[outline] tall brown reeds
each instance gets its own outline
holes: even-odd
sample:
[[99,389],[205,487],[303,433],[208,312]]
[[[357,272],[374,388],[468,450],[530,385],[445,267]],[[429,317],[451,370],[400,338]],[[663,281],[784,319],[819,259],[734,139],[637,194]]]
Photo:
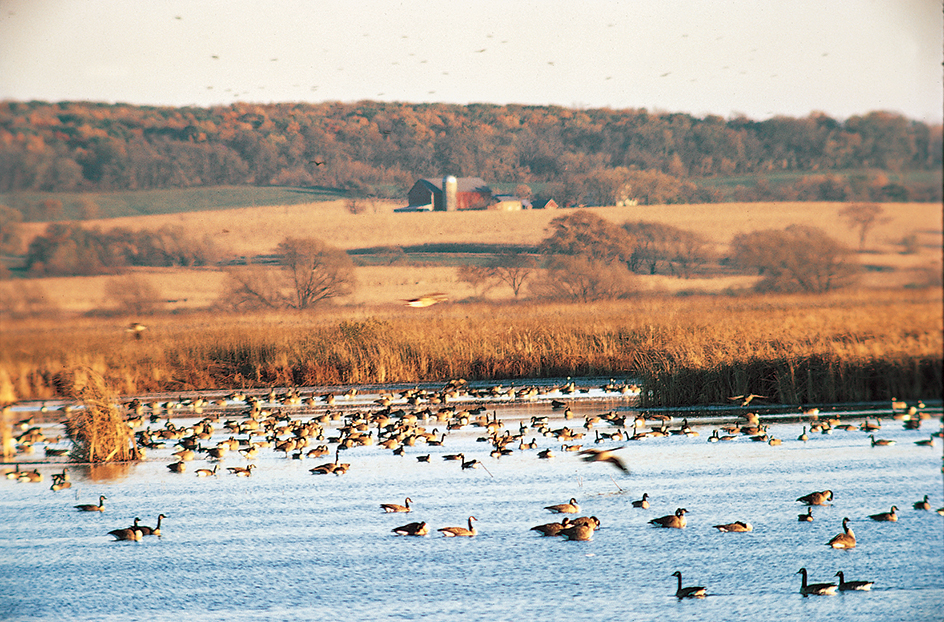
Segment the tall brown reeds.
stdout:
[[106,318],[82,318],[63,328],[42,321],[17,325],[4,336],[10,347],[0,350],[0,363],[23,398],[55,396],[56,368],[93,367],[120,393],[391,382],[438,382],[458,377],[475,380],[594,376],[643,381],[646,405],[730,404],[729,396],[754,393],[769,396],[775,403],[928,399],[940,396],[944,335],[940,289],[923,290],[851,292],[823,295],[649,297],[588,303],[444,304],[421,310],[396,307],[320,309],[317,314],[292,312],[227,315],[157,316],[144,319],[149,327],[147,340],[130,340],[122,322]]
[[116,400],[116,395],[108,388],[104,379],[100,374],[86,368],[73,370],[59,376],[60,390],[78,402],[80,406],[69,413],[65,423],[66,433],[73,443],[70,460],[86,463],[121,462],[138,459],[132,432],[121,413]]

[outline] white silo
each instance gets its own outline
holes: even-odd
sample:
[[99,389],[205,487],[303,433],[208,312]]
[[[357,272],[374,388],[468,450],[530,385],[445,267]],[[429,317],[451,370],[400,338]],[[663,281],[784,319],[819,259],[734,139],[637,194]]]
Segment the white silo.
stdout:
[[442,186],[443,194],[443,209],[448,212],[457,210],[457,178],[451,175],[448,175],[443,178]]

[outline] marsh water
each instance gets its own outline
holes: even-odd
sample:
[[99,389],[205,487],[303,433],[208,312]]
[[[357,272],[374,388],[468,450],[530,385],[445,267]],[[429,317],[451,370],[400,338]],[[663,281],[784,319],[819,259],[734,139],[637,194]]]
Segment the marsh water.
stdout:
[[[577,382],[585,392],[562,393],[549,383],[538,399],[525,401],[496,396],[472,400],[463,407],[485,406],[511,432],[538,445],[493,458],[485,429],[471,424],[449,431],[445,421],[419,419],[418,425],[447,434],[441,447],[417,443],[397,455],[376,443],[340,453],[351,469],[342,475],[310,473],[310,469],[334,457],[296,459],[267,447],[251,460],[234,451],[223,457],[217,476],[198,478],[195,470],[214,465],[199,454],[181,474],[169,471],[175,440],[149,452],[144,462],[103,467],[69,467],[71,488],[53,493],[50,477],[63,469],[65,457],[34,466],[45,476],[40,484],[0,478],[0,618],[8,620],[666,620],[940,620],[944,596],[944,518],[934,511],[943,505],[941,438],[931,447],[915,445],[940,430],[941,402],[927,403],[919,429],[907,429],[886,404],[821,406],[820,419],[836,417],[845,425],[880,420],[876,437],[896,443],[873,447],[867,431],[835,429],[797,440],[810,418],[794,408],[726,408],[647,413],[672,417],[665,425],[676,430],[686,417],[697,435],[674,434],[635,441],[595,438],[618,430],[604,421],[585,429],[585,415],[626,414],[628,434],[639,413],[631,396],[602,390],[590,379]],[[598,517],[601,524],[589,542],[542,536],[529,528],[560,519],[544,507],[577,499],[581,515]],[[362,387],[359,395],[335,406],[268,405],[286,418],[306,421],[329,410],[344,414],[381,408],[373,403],[384,392],[393,395],[392,408],[404,408],[391,387]],[[745,434],[729,442],[708,443],[712,430],[757,411],[781,446],[753,441]],[[173,412],[173,423],[187,426],[206,416],[218,420],[206,447],[232,435],[222,422],[242,419],[243,404],[225,401],[201,413],[183,408]],[[799,568],[808,568],[811,582],[835,582],[840,569],[848,580],[874,580],[872,591],[806,597],[800,594]],[[151,527],[163,512],[162,535],[137,542],[114,541],[108,531],[129,526],[135,517]],[[587,463],[563,444],[599,449],[614,448],[631,473],[604,462]],[[797,521],[806,508],[794,499],[827,488],[835,493],[831,504],[813,507],[813,522]],[[858,540],[854,550],[835,550],[826,545],[847,516]],[[683,507],[689,511],[685,529],[658,529],[648,522]],[[469,516],[477,517],[475,538],[445,538],[435,529],[465,525]],[[411,521],[426,521],[432,529],[427,537],[400,537],[391,530]],[[676,569],[686,585],[706,586],[706,599],[676,599]],[[570,427],[585,438],[565,441],[536,429],[545,415],[550,429]],[[751,523],[751,533],[722,533],[712,526],[737,521]],[[403,503],[406,496],[413,501],[411,513],[382,513],[380,503]],[[898,506],[898,522],[875,522],[868,517],[894,505]],[[74,505],[95,502],[106,495],[105,512],[78,512]],[[482,464],[468,470],[442,456],[459,453]],[[251,477],[236,477],[225,468],[255,464]],[[574,418],[551,406],[552,398],[567,401]],[[912,509],[924,495],[930,495],[931,512]],[[344,418],[323,425],[331,438]],[[631,507],[646,492],[650,509]],[[158,430],[167,424],[162,416],[146,425]],[[555,452],[549,460],[537,457],[544,448]],[[661,425],[652,417],[645,429]]]

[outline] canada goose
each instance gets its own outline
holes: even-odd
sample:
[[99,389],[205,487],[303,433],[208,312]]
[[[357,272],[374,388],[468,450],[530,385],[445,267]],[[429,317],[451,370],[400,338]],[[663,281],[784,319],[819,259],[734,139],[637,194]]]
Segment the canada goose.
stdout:
[[717,525],[713,526],[721,532],[749,532],[753,530],[752,524],[741,521],[736,521],[728,524]]
[[245,467],[227,467],[227,470],[239,477],[250,477],[252,474],[252,469],[254,469],[256,465],[254,464],[250,464]]
[[428,534],[429,530],[428,526],[426,522],[414,522],[390,530],[398,535],[409,536],[424,536]]
[[424,462],[429,463],[430,461],[430,454],[425,454],[427,455],[416,456],[416,460],[419,462]]
[[460,453],[461,454],[447,454],[442,456],[443,460],[448,461],[464,461],[464,454]]
[[468,517],[468,528],[460,527],[447,527],[438,529],[438,531],[442,532],[444,537],[473,537],[476,535],[476,531],[471,523],[478,520],[473,516]]
[[935,439],[934,436],[931,436],[927,439],[915,441],[914,440],[914,444],[920,446],[934,447],[935,443]]
[[648,501],[648,493],[644,493],[641,499],[632,502],[632,507],[637,508],[645,509],[649,509],[650,505]]
[[560,523],[550,523],[536,526],[531,528],[531,530],[538,531],[544,536],[558,536],[562,530],[568,528],[571,524],[569,518],[565,517]]
[[138,518],[135,522],[134,529],[139,530],[143,536],[154,536],[161,537],[161,520],[167,517],[163,514],[158,514],[156,527],[142,526],[137,524]]
[[178,473],[183,473],[186,469],[186,463],[182,461],[178,461],[167,465],[167,468],[173,472]]
[[703,586],[682,587],[682,576],[680,571],[676,571],[671,575],[677,578],[677,586],[676,597],[680,599],[685,598],[704,598],[706,595],[706,588]]
[[856,544],[856,539],[854,533],[848,525],[849,520],[847,517],[842,520],[842,525],[844,532],[835,536],[829,540],[828,545],[836,549],[848,549],[855,548]]
[[423,308],[431,306],[447,300],[447,296],[442,293],[432,293],[417,298],[405,300],[406,306],[417,308]]
[[812,506],[807,507],[807,513],[798,515],[798,522],[813,522],[812,510]]
[[711,443],[715,443],[720,441],[719,432],[716,428],[715,430],[713,430],[712,434],[707,440]]
[[379,504],[385,513],[407,513],[411,511],[410,505],[412,501],[408,496],[405,499],[404,505],[383,503]]
[[895,444],[895,440],[883,439],[875,439],[874,435],[869,435],[871,440],[871,444],[873,447],[878,446],[890,446]]
[[84,504],[73,506],[80,511],[91,512],[103,512],[105,508],[104,507],[104,501],[107,498],[104,495],[100,496],[98,505],[90,504]]
[[568,540],[577,541],[588,541],[592,539],[592,536],[596,528],[596,524],[592,522],[582,522],[578,524],[575,522],[563,529],[559,533],[559,535]]
[[761,395],[753,394],[747,395],[740,395],[734,396],[727,398],[730,400],[737,401],[741,401],[741,406],[745,407],[751,403],[755,399],[766,399],[766,397]]
[[608,462],[612,464],[617,468],[625,473],[629,473],[629,469],[624,464],[614,453],[615,452],[625,447],[619,447],[611,450],[589,449],[580,451],[583,462]]
[[885,512],[881,513],[873,514],[869,516],[872,520],[882,522],[897,522],[898,518],[897,513],[897,507],[893,505],[889,512]]
[[824,505],[828,502],[833,500],[833,494],[831,490],[826,490],[819,492],[814,492],[796,499],[796,501],[809,505]]
[[806,442],[810,439],[807,433],[807,429],[805,425],[801,434],[798,438],[799,441]]
[[839,585],[838,587],[839,591],[869,591],[875,583],[872,581],[850,581],[846,582],[844,578],[844,574],[842,571],[838,571],[835,576],[839,576]]
[[537,455],[539,459],[551,459],[555,457],[551,449],[548,448],[539,452]]
[[216,464],[212,470],[204,468],[196,470],[196,477],[208,477],[217,475],[218,467],[220,465]]
[[684,516],[688,511],[683,508],[678,508],[674,514],[650,520],[649,523],[661,528],[676,528],[680,529],[686,527],[687,521]]
[[580,508],[575,498],[571,498],[569,502],[555,505],[547,506],[544,509],[548,510],[553,513],[575,513],[579,512]]
[[802,568],[796,573],[802,575],[802,584],[799,592],[805,596],[810,595],[820,595],[835,594],[838,589],[838,585],[830,583],[807,584],[808,578],[806,568]]
[[579,517],[571,521],[570,525],[588,525],[596,529],[600,528],[601,522],[596,516],[591,516],[589,517]]
[[929,495],[925,495],[923,500],[914,503],[912,507],[916,510],[924,510],[928,511],[931,509],[929,501]]
[[494,477],[481,461],[474,459],[469,461],[462,461],[461,466],[462,470],[475,469],[481,466],[483,470],[487,473],[492,477]]
[[115,539],[115,541],[141,541],[143,535],[141,530],[131,526],[130,528],[118,529],[110,531],[107,535],[112,535]]
[[68,481],[61,480],[57,480],[51,485],[50,489],[53,491],[57,491],[71,487],[72,483]]
[[17,481],[21,482],[25,482],[34,483],[42,482],[44,478],[42,473],[41,473],[36,469],[29,471],[25,471],[20,473]]

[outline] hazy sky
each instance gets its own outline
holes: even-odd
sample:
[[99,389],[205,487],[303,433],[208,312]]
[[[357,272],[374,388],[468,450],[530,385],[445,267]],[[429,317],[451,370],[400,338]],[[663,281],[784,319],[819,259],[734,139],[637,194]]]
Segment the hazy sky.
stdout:
[[803,116],[818,110],[840,119],[875,110],[893,110],[914,119],[941,122],[944,33],[940,0],[473,0],[468,2],[443,0],[0,0],[0,99],[79,100],[182,106],[235,102],[328,101],[478,102],[648,109],[728,116],[741,113],[758,120],[775,115]]

